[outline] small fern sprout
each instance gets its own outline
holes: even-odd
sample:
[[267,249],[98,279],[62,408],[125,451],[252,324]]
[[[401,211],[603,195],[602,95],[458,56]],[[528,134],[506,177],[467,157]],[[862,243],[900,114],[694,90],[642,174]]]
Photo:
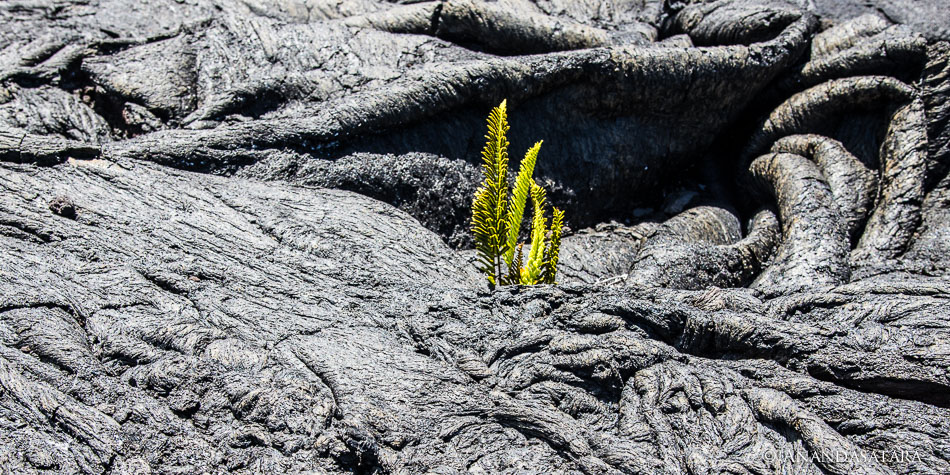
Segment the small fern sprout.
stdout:
[[516,285],[521,283],[521,274],[524,262],[523,249],[524,243],[520,243],[518,246],[513,268],[509,274],[509,282]]
[[[564,212],[554,207],[550,229],[545,218],[546,191],[534,181],[533,175],[539,152],[543,141],[536,142],[527,152],[520,165],[513,189],[509,191],[507,175],[508,163],[508,142],[506,136],[509,126],[507,120],[507,101],[503,101],[500,105],[492,110],[487,121],[488,126],[487,141],[482,153],[482,168],[484,180],[476,192],[472,206],[472,225],[479,268],[486,276],[491,286],[504,285],[533,285],[541,283],[554,284],[555,280],[564,216]],[[533,204],[533,213],[529,235],[531,245],[526,257],[523,251],[524,243],[517,243],[529,195]]]
[[532,199],[534,206],[534,214],[532,222],[530,249],[527,262],[526,262],[522,276],[522,283],[525,285],[534,285],[540,283],[545,263],[544,264],[546,225],[546,220],[543,212],[546,199],[546,194],[543,188],[532,181],[531,192]]
[[[521,162],[519,172],[516,178],[515,185],[508,206],[506,220],[507,234],[505,260],[509,270],[509,276],[518,276],[516,269],[520,269],[521,263],[513,267],[513,257],[518,238],[528,196],[534,186],[533,173],[539,151],[543,141],[539,141],[530,148]],[[512,283],[517,284],[520,279]]]
[[480,267],[492,285],[500,282],[502,257],[505,252],[506,205],[508,188],[507,179],[508,157],[507,149],[509,144],[505,135],[509,128],[507,120],[506,100],[493,110],[488,119],[488,127],[487,142],[482,152],[484,181],[476,192],[472,207],[473,213],[473,230]]
[[545,261],[546,264],[544,272],[543,283],[552,284],[556,283],[557,266],[559,258],[559,249],[561,241],[561,235],[564,224],[564,212],[554,206],[550,234],[550,240],[546,248]]

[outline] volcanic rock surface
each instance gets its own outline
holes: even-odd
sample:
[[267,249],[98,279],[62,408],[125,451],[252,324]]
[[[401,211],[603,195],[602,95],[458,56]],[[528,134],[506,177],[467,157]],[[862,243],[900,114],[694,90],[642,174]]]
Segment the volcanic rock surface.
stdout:
[[[7,0],[0,3],[0,467],[11,473],[692,473],[901,474],[950,473],[950,14],[943,1],[599,0]],[[557,286],[490,288],[472,263],[469,214],[488,109],[508,98],[513,162],[536,140],[544,139],[535,176],[568,216]]]

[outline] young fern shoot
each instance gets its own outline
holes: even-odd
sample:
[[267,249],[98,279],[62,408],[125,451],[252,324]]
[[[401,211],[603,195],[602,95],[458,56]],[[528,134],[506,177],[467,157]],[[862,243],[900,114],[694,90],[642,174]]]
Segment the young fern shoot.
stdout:
[[556,283],[557,266],[559,258],[559,249],[561,241],[561,235],[564,224],[564,212],[553,206],[553,216],[550,231],[550,239],[546,248],[545,265],[543,283],[552,284]]
[[485,179],[476,192],[472,207],[473,213],[473,230],[480,269],[487,274],[489,282],[493,285],[499,284],[502,268],[501,264],[506,245],[504,238],[506,227],[506,205],[508,188],[507,179],[508,157],[507,149],[509,144],[506,138],[506,134],[509,128],[505,100],[496,108],[491,111],[488,120],[487,142],[482,152],[482,168]]
[[[507,101],[503,101],[500,105],[492,110],[488,118],[487,142],[482,152],[482,166],[484,181],[475,193],[472,208],[472,225],[479,268],[485,273],[490,285],[533,285],[541,283],[554,284],[555,280],[564,212],[554,207],[550,228],[545,217],[546,191],[533,180],[533,174],[542,141],[535,143],[527,152],[520,164],[519,171],[509,197],[507,176],[508,160],[508,143],[506,134],[509,129],[507,118]],[[533,203],[533,216],[530,234],[530,249],[526,257],[523,253],[523,243],[518,243],[525,208],[529,195]]]
[[543,141],[539,141],[530,148],[521,162],[519,171],[507,210],[506,223],[507,233],[506,248],[504,256],[508,269],[508,284],[520,284],[520,271],[522,263],[513,261],[515,248],[518,244],[517,240],[519,236],[527,198],[535,183],[532,177],[538,154]]
[[526,285],[533,285],[541,283],[543,270],[545,265],[544,259],[545,253],[546,219],[543,212],[546,201],[546,194],[543,188],[532,181],[531,190],[531,195],[534,206],[534,213],[532,223],[530,249],[527,262],[523,270],[521,277],[522,283]]

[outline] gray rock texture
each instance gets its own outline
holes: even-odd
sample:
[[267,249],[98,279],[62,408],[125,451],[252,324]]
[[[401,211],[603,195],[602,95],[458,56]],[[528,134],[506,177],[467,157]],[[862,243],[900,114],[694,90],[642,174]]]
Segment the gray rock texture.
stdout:
[[[8,473],[419,473],[950,474],[950,54],[947,11],[940,1],[618,0],[8,0],[0,3],[0,468]],[[513,162],[536,140],[544,139],[536,176],[568,215],[558,285],[490,288],[472,264],[469,212],[488,110],[508,98]]]

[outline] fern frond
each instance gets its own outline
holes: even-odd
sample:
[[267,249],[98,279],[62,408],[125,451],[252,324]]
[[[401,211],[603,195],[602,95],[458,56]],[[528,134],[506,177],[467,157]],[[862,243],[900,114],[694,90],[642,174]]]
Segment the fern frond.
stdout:
[[[533,285],[540,283],[554,283],[556,274],[564,215],[563,211],[554,208],[550,229],[545,218],[546,192],[532,179],[542,141],[535,143],[527,152],[520,166],[510,198],[507,178],[509,142],[506,137],[509,127],[507,119],[507,101],[503,101],[500,105],[492,110],[487,121],[486,144],[482,151],[482,168],[484,180],[476,191],[472,205],[472,226],[475,242],[477,264],[492,286],[511,284]],[[533,203],[533,214],[530,233],[530,249],[525,257],[524,243],[519,244],[518,239],[527,201],[529,194]],[[502,271],[507,264],[507,272]]]
[[530,148],[521,162],[519,172],[516,178],[515,185],[508,204],[506,222],[507,234],[506,251],[504,256],[505,262],[508,266],[510,274],[515,274],[514,270],[521,268],[513,265],[514,252],[520,232],[520,228],[524,213],[525,205],[533,183],[533,174],[539,151],[543,141],[539,141]]
[[532,247],[529,256],[529,261],[539,259],[543,256],[543,246],[535,246],[535,240],[543,241],[546,231],[546,220],[544,216],[544,208],[546,204],[546,193],[543,188],[532,181],[531,186],[531,195],[534,207],[534,212],[532,226]]
[[508,142],[506,136],[508,129],[506,101],[503,101],[500,105],[492,110],[487,120],[488,130],[486,137],[487,142],[482,152],[484,181],[477,191],[472,206],[472,226],[478,259],[491,285],[499,284],[502,272],[502,257],[505,253],[506,235],[505,221],[508,187],[507,180],[508,158]]
[[522,273],[522,284],[527,285],[533,285],[540,283],[544,266],[544,253],[546,229],[546,220],[544,216],[544,209],[546,198],[546,194],[543,188],[532,181],[531,188],[531,194],[534,210],[531,233],[531,248],[529,252],[528,260]]
[[509,269],[507,284],[519,285],[522,281],[522,269],[524,258],[523,251],[524,243],[519,243],[517,246],[517,251],[513,260],[513,262]]
[[559,254],[559,249],[561,242],[561,236],[565,212],[553,206],[553,214],[550,232],[550,236],[544,259],[545,265],[543,280],[544,283],[555,284]]
[[494,209],[490,190],[481,186],[476,192],[472,207],[473,213],[472,221],[478,265],[480,270],[486,274],[490,284],[496,285],[496,279],[494,258],[496,246],[492,236],[496,235],[492,218]]

